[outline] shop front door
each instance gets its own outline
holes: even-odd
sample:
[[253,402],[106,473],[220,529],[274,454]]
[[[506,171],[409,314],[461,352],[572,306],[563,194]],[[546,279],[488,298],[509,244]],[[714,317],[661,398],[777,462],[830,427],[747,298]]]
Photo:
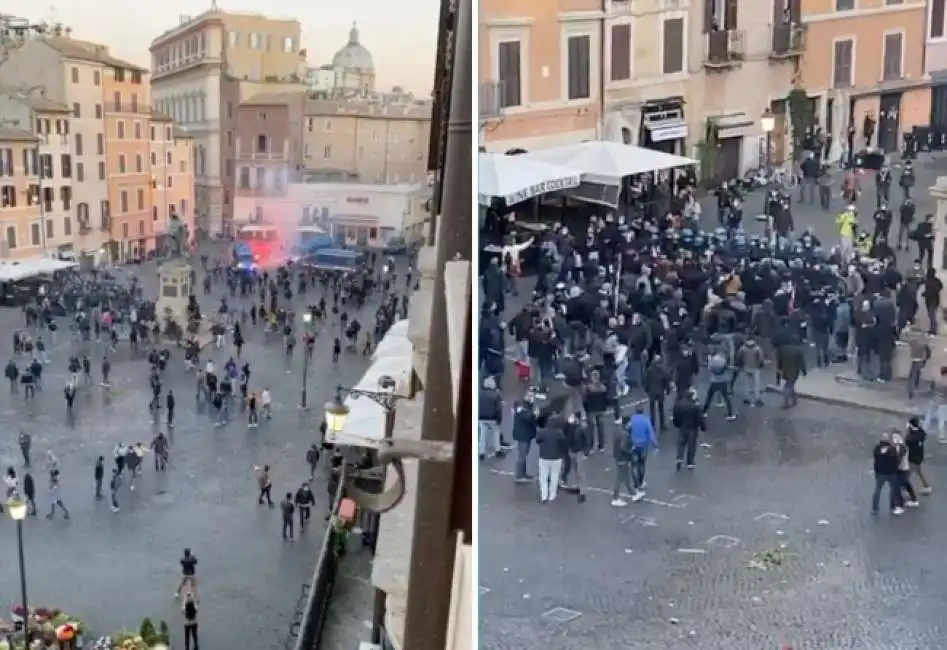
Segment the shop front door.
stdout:
[[878,126],[878,148],[886,153],[897,152],[899,148],[900,115],[901,93],[881,94],[879,105]]

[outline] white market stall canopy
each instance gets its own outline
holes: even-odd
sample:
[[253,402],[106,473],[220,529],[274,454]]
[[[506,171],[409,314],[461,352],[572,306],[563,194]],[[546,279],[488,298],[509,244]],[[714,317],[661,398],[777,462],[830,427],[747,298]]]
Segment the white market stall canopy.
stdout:
[[15,262],[0,262],[0,282],[17,282],[27,278],[50,274],[55,272],[78,267],[76,262],[43,257],[34,259]]
[[[353,388],[369,391],[379,391],[379,379],[384,376],[391,377],[395,383],[393,394],[406,395],[409,389],[413,368],[413,346],[407,338],[407,319],[394,324],[379,343],[372,357],[372,363],[361,379]],[[382,406],[368,397],[356,397],[346,396],[344,402],[349,409],[343,428],[339,431],[326,433],[326,441],[333,444],[344,445],[366,448],[377,448],[380,441],[384,439],[386,426],[386,411]]]
[[550,164],[545,162],[529,160],[524,156],[514,156],[490,153],[480,153],[478,163],[478,198],[481,205],[489,205],[491,198],[502,198],[509,206],[546,193],[578,187],[581,181],[580,173],[571,169],[566,165]]
[[545,163],[579,171],[582,175],[582,180],[607,185],[618,185],[623,177],[697,164],[695,160],[654,150],[608,141],[592,141],[533,152],[511,157],[518,160],[525,159],[530,161]]

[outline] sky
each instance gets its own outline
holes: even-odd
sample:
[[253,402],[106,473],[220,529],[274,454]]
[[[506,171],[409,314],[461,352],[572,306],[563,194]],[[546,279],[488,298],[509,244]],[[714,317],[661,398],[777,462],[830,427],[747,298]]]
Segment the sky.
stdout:
[[[428,96],[432,90],[439,6],[439,0],[363,0],[344,2],[303,2],[287,0],[218,0],[221,10],[260,12],[275,18],[296,18],[302,23],[303,47],[307,49],[310,65],[316,66],[331,62],[332,55],[346,43],[351,23],[356,22],[360,31],[360,41],[373,55],[376,68],[376,86],[380,91],[399,85],[419,95]],[[5,0],[1,12],[36,21],[58,22],[73,29],[74,38],[107,44],[113,55],[150,68],[149,43],[160,33],[179,24],[179,15],[196,15],[210,8],[211,0],[161,0],[157,2],[143,2],[128,0],[57,0],[51,5],[29,0]]]

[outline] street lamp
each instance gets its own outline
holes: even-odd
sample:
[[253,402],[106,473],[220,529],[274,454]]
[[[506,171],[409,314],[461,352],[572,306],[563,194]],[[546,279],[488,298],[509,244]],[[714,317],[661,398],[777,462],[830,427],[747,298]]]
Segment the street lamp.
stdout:
[[308,368],[311,357],[309,338],[313,318],[311,312],[307,312],[302,315],[306,331],[306,337],[304,345],[304,356],[302,372],[301,387],[301,395],[300,408],[304,410],[308,410]]
[[16,524],[19,571],[23,617],[24,648],[29,649],[31,644],[29,609],[27,593],[22,523],[28,512],[27,501],[15,494],[7,500],[7,511]]
[[[392,510],[402,501],[405,491],[404,459],[415,459],[437,461],[449,461],[453,453],[453,443],[442,443],[435,441],[396,439],[386,437],[378,442],[377,455],[378,465],[382,467],[390,466],[395,472],[395,480],[381,493],[368,492],[355,484],[356,480],[364,475],[377,473],[374,468],[362,471],[347,472],[345,476],[345,494],[361,509],[380,515]],[[355,398],[367,397],[384,408],[388,417],[392,415],[397,401],[409,398],[393,392],[396,387],[396,381],[390,376],[381,376],[378,381],[378,391],[337,386],[335,398],[325,405],[325,416],[327,433],[341,431],[351,410],[344,402],[346,395]]]

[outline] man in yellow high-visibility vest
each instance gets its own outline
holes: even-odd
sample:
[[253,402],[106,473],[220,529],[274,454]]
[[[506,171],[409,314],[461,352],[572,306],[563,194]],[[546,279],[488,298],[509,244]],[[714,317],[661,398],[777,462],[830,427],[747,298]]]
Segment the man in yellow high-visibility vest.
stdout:
[[847,261],[851,259],[854,253],[854,246],[857,227],[857,218],[854,205],[850,204],[847,208],[838,214],[836,218],[836,224],[839,230],[841,245],[841,251],[843,259]]

